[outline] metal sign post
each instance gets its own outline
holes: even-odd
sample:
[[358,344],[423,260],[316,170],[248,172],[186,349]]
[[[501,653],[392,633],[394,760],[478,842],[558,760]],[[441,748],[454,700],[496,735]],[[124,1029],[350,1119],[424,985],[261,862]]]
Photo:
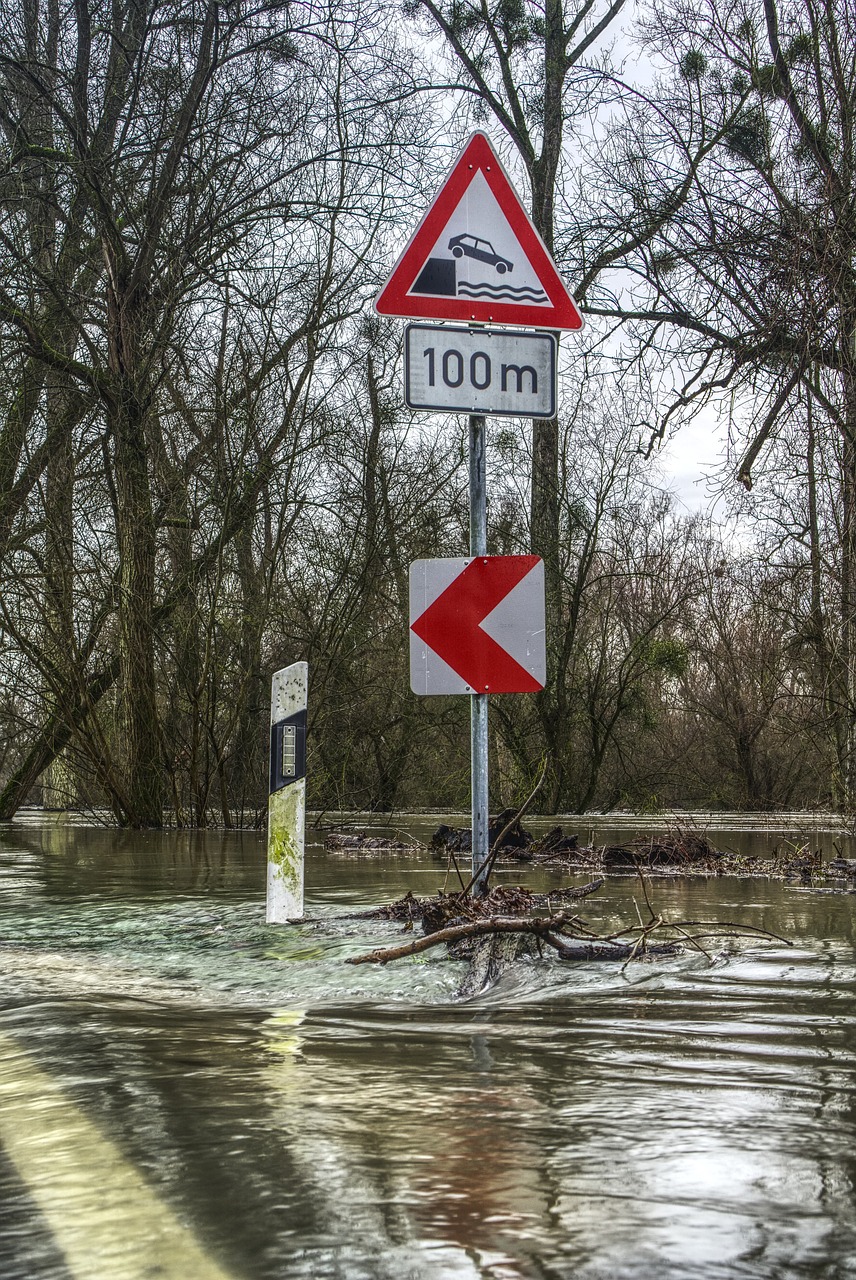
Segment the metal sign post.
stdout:
[[[473,894],[477,897],[485,896],[486,886],[480,873],[489,852],[488,693],[472,693],[471,698],[471,810]],[[470,556],[485,556],[487,552],[486,453],[486,421],[483,415],[469,415]]]
[[[480,563],[461,566],[450,560],[416,561],[410,573],[411,689],[422,695],[461,693],[471,696],[472,863],[475,895],[487,893],[482,869],[488,857],[488,692],[533,692],[545,683],[543,563],[535,589],[535,557],[526,565],[493,567],[486,552],[485,414],[553,419],[557,403],[557,330],[580,330],[584,320],[486,135],[474,133],[405,248],[374,304],[378,314],[423,320],[452,321],[457,325],[409,325],[404,342],[405,401],[414,410],[469,413],[470,555]],[[540,624],[526,627],[538,613]]]
[[308,664],[299,662],[275,673],[272,680],[270,756],[270,784],[267,861],[267,923],[285,923],[303,918],[306,769],[306,726],[308,683]]

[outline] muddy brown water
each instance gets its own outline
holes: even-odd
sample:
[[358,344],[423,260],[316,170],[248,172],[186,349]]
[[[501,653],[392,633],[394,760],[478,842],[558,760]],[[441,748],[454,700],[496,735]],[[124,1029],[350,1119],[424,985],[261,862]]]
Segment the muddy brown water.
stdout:
[[[348,1280],[725,1278],[856,1277],[856,994],[854,990],[854,896],[763,880],[655,878],[655,903],[666,914],[747,922],[786,934],[795,945],[721,944],[714,966],[692,954],[626,968],[525,963],[473,1001],[453,999],[462,968],[434,952],[383,968],[344,966],[345,957],[400,936],[397,924],[346,921],[344,913],[442,885],[444,866],[422,852],[354,858],[309,849],[307,908],[315,923],[283,929],[264,925],[264,842],[256,833],[125,833],[31,817],[0,828],[0,1275],[5,1280],[251,1280],[314,1277]],[[635,913],[633,879],[612,879],[585,911],[598,927]],[[763,822],[742,833],[734,822],[722,825],[733,848],[760,853],[806,832]],[[541,886],[563,883],[560,876],[508,870],[502,878]],[[841,836],[814,830],[815,842],[832,853]],[[597,826],[628,835],[623,819]]]

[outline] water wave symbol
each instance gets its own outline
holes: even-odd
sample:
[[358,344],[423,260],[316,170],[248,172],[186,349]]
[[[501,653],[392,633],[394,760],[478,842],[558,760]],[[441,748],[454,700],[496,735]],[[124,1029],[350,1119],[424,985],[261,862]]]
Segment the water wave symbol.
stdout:
[[457,285],[458,294],[468,297],[483,297],[493,301],[506,300],[511,302],[546,303],[549,299],[544,291],[528,286],[515,287],[508,284],[496,285],[485,282],[478,283],[462,280]]

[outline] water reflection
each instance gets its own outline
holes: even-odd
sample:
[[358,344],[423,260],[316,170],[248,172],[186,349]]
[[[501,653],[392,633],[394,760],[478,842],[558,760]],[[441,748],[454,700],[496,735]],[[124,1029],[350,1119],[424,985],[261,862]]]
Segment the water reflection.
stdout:
[[57,896],[92,891],[100,894],[147,893],[217,893],[263,886],[265,854],[261,836],[258,832],[172,831],[133,832],[97,826],[52,824],[0,825],[0,862],[28,853],[41,876],[45,893]]
[[[6,828],[0,846],[0,979],[0,1140],[6,1151],[0,1162],[0,1275],[18,1280],[67,1280],[80,1272],[81,1229],[70,1246],[61,1222],[84,1222],[100,1170],[86,1134],[97,1133],[212,1267],[235,1280],[288,1277],[389,1278],[640,1277],[847,1276],[856,1255],[853,895],[818,894],[774,882],[657,879],[656,907],[676,917],[737,919],[793,936],[796,948],[729,947],[713,968],[695,954],[621,972],[606,966],[523,965],[476,1002],[454,1004],[457,967],[432,955],[377,971],[343,966],[344,956],[395,935],[396,926],[341,921],[342,911],[439,885],[443,869],[426,858],[328,860],[316,849],[307,879],[313,924],[295,931],[263,925],[263,849],[258,836],[136,836],[96,831],[29,828]],[[108,1271],[95,1260],[90,1276],[137,1277],[148,1241],[161,1278],[196,1275],[179,1248],[157,1258],[158,1228],[129,1211],[130,1184],[120,1184]],[[51,1114],[49,1147],[66,1171],[52,1221],[38,1198],[39,1181],[20,1146],[23,1089],[32,1115]],[[587,909],[604,925],[632,912],[633,880],[616,880]]]

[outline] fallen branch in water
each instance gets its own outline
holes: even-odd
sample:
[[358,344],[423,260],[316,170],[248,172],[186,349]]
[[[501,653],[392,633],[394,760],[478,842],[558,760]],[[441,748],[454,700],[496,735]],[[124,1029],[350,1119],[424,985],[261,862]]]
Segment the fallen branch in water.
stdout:
[[[570,910],[552,910],[556,900],[565,901],[585,898],[603,886],[603,879],[542,896],[520,888],[503,887],[493,890],[487,899],[465,899],[454,893],[427,899],[406,898],[382,911],[386,918],[406,919],[409,927],[421,916],[425,935],[398,946],[381,948],[347,959],[345,963],[356,965],[371,963],[384,965],[392,961],[418,954],[442,944],[452,946],[474,939],[503,935],[531,936],[554,949],[562,961],[620,960],[626,963],[648,955],[675,955],[686,944],[705,955],[712,964],[714,958],[701,942],[711,939],[739,938],[760,939],[793,945],[788,939],[759,927],[734,923],[689,920],[671,921],[656,913],[650,901],[647,885],[640,871],[640,882],[649,917],[646,922],[637,908],[639,923],[602,936]],[[540,916],[524,914],[544,905],[552,913]],[[651,941],[655,934],[660,934],[660,941]],[[502,913],[516,910],[516,916]],[[406,917],[399,908],[407,907]]]
[[[548,916],[500,915],[495,908],[525,912],[545,905],[548,909],[557,901],[578,901],[599,890],[605,884],[602,878],[581,886],[573,887],[547,894],[536,894],[521,888],[497,888],[486,899],[468,899],[464,901],[456,894],[421,900],[408,895],[398,903],[381,910],[386,918],[402,918],[400,908],[407,907],[407,922],[411,924],[417,912],[421,913],[426,936],[397,947],[383,948],[345,961],[350,964],[375,963],[385,964],[392,960],[421,952],[440,943],[453,943],[472,937],[508,932],[542,934],[574,924],[580,936],[589,937],[587,927],[568,911],[553,912]],[[440,923],[445,916],[449,922]]]
[[443,943],[454,943],[473,937],[503,933],[534,934],[549,942],[552,931],[571,925],[574,918],[566,911],[553,916],[532,919],[491,917],[442,928],[406,944],[395,947],[377,949],[369,953],[346,959],[345,963],[352,965],[371,963],[385,964],[393,960],[416,954]]
[[[571,942],[561,938],[549,936],[544,939],[555,948],[561,960],[581,962],[596,961],[632,960],[638,952],[637,944],[611,942],[607,940],[596,942],[581,941]],[[682,950],[678,942],[673,942],[656,943],[646,946],[644,954],[657,955],[676,955]]]

